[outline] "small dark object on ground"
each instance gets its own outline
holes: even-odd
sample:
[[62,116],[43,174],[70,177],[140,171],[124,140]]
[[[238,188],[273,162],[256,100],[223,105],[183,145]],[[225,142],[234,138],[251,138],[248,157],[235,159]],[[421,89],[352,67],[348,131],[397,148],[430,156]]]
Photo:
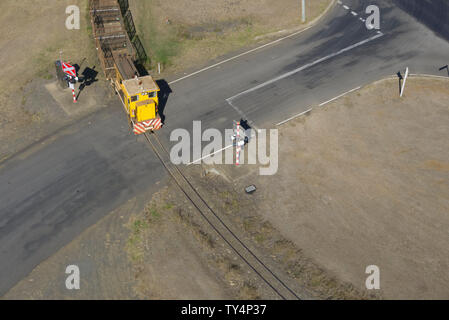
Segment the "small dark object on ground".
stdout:
[[247,194],[251,194],[255,192],[256,190],[256,186],[252,185],[251,185],[247,187],[246,186],[245,190]]

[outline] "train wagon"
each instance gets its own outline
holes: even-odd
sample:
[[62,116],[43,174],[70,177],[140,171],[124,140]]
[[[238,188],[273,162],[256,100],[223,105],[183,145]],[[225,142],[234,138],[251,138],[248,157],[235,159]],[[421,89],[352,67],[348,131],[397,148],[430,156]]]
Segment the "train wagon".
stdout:
[[159,101],[158,94],[160,90],[157,84],[154,80],[151,75],[140,75],[135,65],[135,50],[124,26],[122,13],[124,9],[120,4],[118,0],[91,0],[90,5],[91,20],[97,51],[105,76],[110,81],[120,98],[127,115],[129,124],[134,134],[138,135],[149,131],[151,132],[161,129],[162,123],[158,108]]

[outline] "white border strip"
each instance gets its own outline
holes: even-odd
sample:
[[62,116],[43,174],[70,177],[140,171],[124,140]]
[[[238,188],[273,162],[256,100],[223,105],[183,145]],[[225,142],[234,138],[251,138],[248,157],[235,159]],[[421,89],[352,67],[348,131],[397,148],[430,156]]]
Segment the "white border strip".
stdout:
[[327,101],[320,104],[319,103],[319,107],[321,107],[340,98],[344,96],[357,90],[361,89],[361,86],[359,86],[340,95]]
[[440,79],[449,80],[449,76],[442,76],[426,74],[411,74],[408,76],[415,77],[424,77],[435,78]]
[[284,124],[301,116],[311,111],[312,111],[313,108],[309,108],[309,109],[301,113],[296,115],[281,122],[277,124],[276,125],[276,126],[280,126]]

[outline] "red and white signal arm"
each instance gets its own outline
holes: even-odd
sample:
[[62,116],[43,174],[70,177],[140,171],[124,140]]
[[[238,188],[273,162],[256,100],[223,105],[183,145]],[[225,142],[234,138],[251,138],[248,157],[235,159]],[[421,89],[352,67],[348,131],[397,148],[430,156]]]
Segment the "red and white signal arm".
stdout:
[[74,67],[68,63],[62,62],[62,66],[63,72],[70,76],[74,77],[74,78],[78,77],[76,75],[76,71],[75,67]]

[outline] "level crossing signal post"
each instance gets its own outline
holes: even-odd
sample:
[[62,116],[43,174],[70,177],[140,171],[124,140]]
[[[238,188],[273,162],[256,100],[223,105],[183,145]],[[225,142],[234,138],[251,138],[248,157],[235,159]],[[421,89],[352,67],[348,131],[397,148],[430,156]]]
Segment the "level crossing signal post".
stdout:
[[65,88],[69,87],[71,89],[74,103],[78,103],[77,102],[75,90],[75,85],[78,80],[79,80],[76,73],[76,68],[69,63],[59,60],[55,62],[55,64],[57,77],[61,87],[65,89]]

